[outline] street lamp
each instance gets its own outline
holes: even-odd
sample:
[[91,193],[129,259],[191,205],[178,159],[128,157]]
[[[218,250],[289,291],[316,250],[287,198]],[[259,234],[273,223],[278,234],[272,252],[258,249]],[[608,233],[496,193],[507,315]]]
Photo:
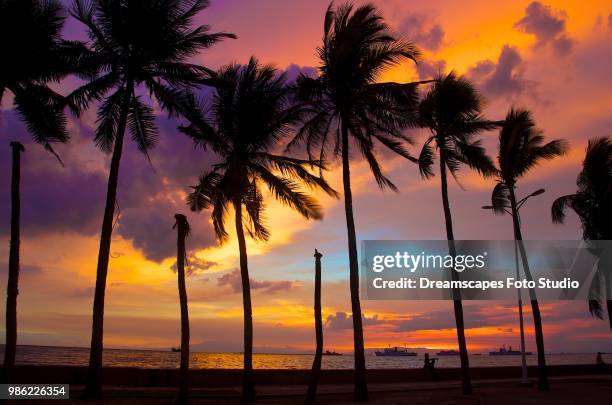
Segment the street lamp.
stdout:
[[[528,378],[527,366],[525,350],[525,342],[524,325],[523,310],[521,289],[517,289],[518,303],[519,315],[520,335],[522,370],[522,377],[520,383],[530,387],[531,383]],[[529,198],[543,194],[546,189],[538,189],[517,202],[517,216],[521,208]],[[506,205],[501,205],[497,207],[490,205],[482,206],[482,209],[489,210],[493,210],[501,208],[508,214],[513,215],[509,209],[510,207]],[[517,246],[517,241],[515,240],[514,248],[515,252],[515,256],[516,276],[518,281],[520,276],[519,267],[518,251]]]

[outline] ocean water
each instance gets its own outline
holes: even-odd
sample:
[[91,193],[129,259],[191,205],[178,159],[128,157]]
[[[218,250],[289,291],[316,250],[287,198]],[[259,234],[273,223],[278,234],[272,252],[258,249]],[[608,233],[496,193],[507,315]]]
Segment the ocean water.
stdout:
[[[168,351],[110,349],[105,349],[103,361],[105,367],[164,368],[179,368],[180,353]],[[88,364],[88,348],[32,346],[19,346],[17,350],[16,362],[20,364],[35,365],[67,365],[84,366]],[[260,369],[311,369],[313,354],[253,354],[254,367]],[[212,353],[198,352],[190,354],[190,369],[211,368],[238,369],[242,368],[242,353]],[[413,357],[379,357],[368,353],[366,357],[367,367],[375,369],[412,368],[423,368],[423,354]],[[480,355],[470,354],[470,363],[471,367],[520,366],[521,356],[492,356],[484,353]],[[594,364],[596,355],[587,353],[563,354],[551,353],[547,356],[547,364]],[[322,368],[327,369],[353,369],[353,356],[348,353],[341,356],[323,356]],[[460,367],[459,356],[440,356],[435,367],[450,368]],[[537,365],[537,356],[531,355],[526,357],[529,365]],[[605,354],[604,359],[608,364],[612,364],[612,354]],[[0,347],[0,355],[4,353],[4,347]],[[435,357],[435,351],[431,351],[429,355]]]

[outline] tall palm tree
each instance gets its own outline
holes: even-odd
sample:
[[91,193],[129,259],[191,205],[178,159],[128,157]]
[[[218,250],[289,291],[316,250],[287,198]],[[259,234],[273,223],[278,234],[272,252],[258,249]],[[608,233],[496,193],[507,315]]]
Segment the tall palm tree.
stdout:
[[[567,148],[565,141],[556,139],[544,144],[543,132],[536,127],[530,111],[510,109],[505,119],[499,135],[497,182],[492,194],[492,204],[495,212],[502,214],[509,208],[512,215],[514,235],[517,242],[526,278],[531,281],[533,277],[530,270],[521,230],[519,208],[525,200],[517,200],[516,193],[516,182],[543,160],[549,160],[564,154]],[[542,390],[548,390],[548,384],[541,314],[534,289],[529,289],[538,356],[538,388]]]
[[[495,128],[497,124],[482,117],[481,113],[483,102],[482,98],[472,84],[464,78],[457,76],[453,72],[437,79],[420,103],[418,111],[420,125],[430,130],[432,134],[425,142],[420,153],[419,164],[421,175],[425,178],[433,177],[434,154],[433,143],[438,152],[442,199],[449,250],[450,255],[454,256],[456,251],[448,192],[447,170],[456,179],[460,167],[463,163],[486,177],[494,173],[494,166],[481,143],[475,136],[482,131]],[[468,355],[464,329],[464,318],[460,290],[453,290],[454,309],[461,365],[462,388],[463,394],[470,394],[472,390]],[[458,279],[457,272],[451,271],[453,280]]]
[[[66,121],[63,112],[64,98],[48,86],[50,82],[57,82],[73,70],[77,65],[74,56],[78,55],[79,44],[63,41],[60,34],[65,18],[60,1],[23,0],[0,0],[0,50],[4,63],[0,63],[0,105],[6,91],[13,95],[13,105],[19,117],[26,125],[33,140],[59,159],[51,144],[68,142],[69,137],[66,131]],[[19,142],[12,142],[12,182],[11,241],[9,255],[9,267],[7,289],[5,353],[3,367],[3,382],[8,377],[15,361],[17,334],[17,303],[19,272],[20,166],[20,153],[25,150]]]
[[306,403],[314,403],[316,400],[317,389],[320,377],[323,349],[323,329],[321,307],[321,259],[323,255],[315,249],[315,275],[314,298],[314,311],[315,325],[316,347],[308,389]]
[[[592,241],[603,240],[612,240],[612,213],[610,209],[612,205],[612,137],[590,139],[588,144],[582,170],[578,176],[576,193],[560,197],[554,201],[551,209],[553,222],[562,223],[565,218],[565,210],[568,206],[573,209],[580,219],[583,231],[583,239],[591,245],[598,246]],[[610,329],[612,330],[612,281],[609,268],[601,268],[602,262],[600,261],[590,288],[589,312],[603,320],[602,300],[606,300]],[[602,295],[602,285],[606,287]]]
[[25,151],[23,145],[18,142],[11,142],[12,156],[11,197],[11,218],[10,235],[9,268],[7,286],[6,317],[6,337],[5,344],[4,359],[1,379],[2,383],[10,383],[9,379],[11,371],[15,363],[17,336],[17,305],[20,253],[20,214],[21,210],[20,199],[20,166],[21,153]]
[[90,81],[70,94],[69,99],[76,107],[77,112],[87,108],[91,101],[103,100],[99,106],[95,142],[105,152],[112,153],[104,215],[101,232],[94,299],[91,345],[88,374],[85,396],[98,397],[101,393],[104,300],[120,164],[126,128],[130,131],[133,140],[141,152],[148,156],[148,151],[154,147],[158,136],[152,109],[137,91],[142,85],[170,115],[190,115],[188,106],[192,104],[188,89],[208,75],[208,69],[186,62],[189,58],[224,38],[234,38],[230,33],[209,33],[209,27],[204,25],[193,28],[192,24],[196,15],[209,5],[207,0],[163,0],[157,1],[137,0],[125,1],[103,0],[75,0],[71,14],[86,27],[89,37],[89,54],[84,57],[84,65],[96,70]]
[[210,110],[206,115],[212,126],[200,121],[180,129],[193,139],[196,144],[212,149],[220,160],[210,171],[203,174],[188,197],[187,203],[194,212],[212,207],[211,217],[218,240],[222,243],[228,239],[225,223],[228,212],[233,206],[239,250],[244,312],[244,370],[242,390],[242,401],[252,403],[255,399],[252,358],[253,330],[250,284],[244,229],[255,240],[267,240],[270,234],[264,220],[265,203],[261,188],[264,184],[276,199],[295,210],[307,219],[322,219],[321,208],[315,200],[300,189],[300,182],[311,188],[318,188],[335,197],[335,191],[322,179],[310,173],[307,169],[312,165],[323,170],[323,162],[298,159],[272,153],[299,118],[300,108],[289,104],[289,94],[284,75],[280,74],[271,66],[262,66],[252,57],[246,66],[232,65],[222,68],[216,75],[215,92]]
[[417,83],[403,84],[377,81],[385,68],[397,64],[406,59],[416,60],[419,54],[415,46],[394,37],[380,14],[374,6],[368,4],[355,8],[349,3],[336,7],[331,3],[325,14],[323,44],[318,49],[320,63],[318,78],[312,78],[301,75],[297,79],[298,96],[308,107],[302,127],[288,146],[292,147],[304,143],[311,159],[316,147],[318,160],[324,160],[329,152],[333,150],[333,157],[342,159],[343,185],[348,241],[350,289],[354,336],[355,370],[354,393],[356,400],[367,400],[368,395],[365,373],[365,358],[361,307],[359,297],[358,260],[350,174],[350,147],[356,148],[367,161],[377,183],[382,188],[396,189],[395,185],[384,175],[375,153],[376,141],[404,157],[411,158],[402,144],[409,140],[400,131],[414,122],[413,110],[417,103]]
[[189,377],[188,370],[189,372],[190,334],[187,294],[185,279],[185,272],[186,252],[185,239],[190,233],[190,226],[185,215],[179,214],[175,214],[175,223],[173,228],[177,229],[177,265],[178,285],[181,316],[181,343],[180,376],[178,401],[181,405],[188,402]]

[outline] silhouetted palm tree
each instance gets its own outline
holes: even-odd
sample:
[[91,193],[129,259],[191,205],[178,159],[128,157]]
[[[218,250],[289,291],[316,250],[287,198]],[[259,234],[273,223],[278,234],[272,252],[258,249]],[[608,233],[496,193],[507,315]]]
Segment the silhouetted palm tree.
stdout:
[[10,374],[15,363],[17,334],[17,307],[18,285],[20,257],[20,213],[21,209],[20,200],[20,163],[21,153],[25,150],[22,144],[18,142],[11,142],[12,156],[11,197],[11,216],[10,239],[9,262],[9,270],[7,284],[6,319],[6,336],[4,352],[4,359],[1,380],[2,383],[9,383]]
[[65,41],[60,36],[65,18],[65,14],[60,1],[24,0],[0,0],[0,54],[4,62],[0,64],[0,101],[2,101],[5,91],[12,92],[15,110],[25,123],[34,141],[44,146],[46,150],[56,155],[52,147],[52,143],[65,143],[69,138],[66,129],[66,120],[62,110],[66,100],[48,86],[48,82],[58,82],[67,74],[75,72],[77,57],[82,48],[78,43]]
[[[481,131],[495,128],[497,124],[482,117],[481,112],[483,100],[471,83],[462,77],[458,77],[452,72],[446,76],[438,78],[420,103],[418,112],[420,125],[429,129],[433,133],[425,142],[420,153],[419,164],[421,175],[426,178],[433,176],[434,152],[432,145],[438,150],[442,200],[450,255],[454,256],[456,252],[448,192],[447,169],[455,179],[460,167],[463,163],[486,177],[492,175],[495,170],[480,141],[474,137]],[[463,307],[459,290],[453,290],[453,297],[461,364],[462,390],[465,395],[472,392],[469,362],[464,330]],[[451,271],[453,280],[458,278],[457,272]]]
[[323,349],[323,330],[321,308],[321,257],[324,256],[315,249],[315,275],[314,298],[314,313],[315,323],[316,349],[312,367],[306,402],[309,403],[314,403],[316,399],[317,388],[319,383]]
[[[565,216],[565,210],[568,206],[573,209],[580,219],[583,231],[583,239],[596,248],[597,244],[592,242],[599,240],[612,240],[612,182],[612,138],[592,138],[588,144],[582,170],[578,176],[577,181],[578,191],[574,194],[563,196],[555,200],[551,208],[553,223],[563,223]],[[610,329],[612,329],[612,297],[610,293],[612,289],[612,277],[609,268],[603,268],[600,260],[590,288],[589,312],[603,320],[602,300],[606,300]]]
[[188,204],[194,212],[212,207],[211,217],[218,240],[222,243],[229,237],[224,224],[231,205],[235,214],[236,235],[238,240],[244,311],[244,370],[242,396],[244,402],[255,401],[252,358],[253,334],[251,298],[244,227],[255,240],[268,240],[269,232],[264,222],[264,199],[260,186],[265,185],[276,199],[297,211],[306,219],[322,219],[321,208],[312,197],[300,190],[300,183],[313,187],[320,188],[330,195],[336,195],[335,191],[322,179],[310,173],[307,169],[310,165],[323,169],[323,162],[303,160],[272,153],[299,117],[300,107],[290,107],[288,100],[289,91],[285,83],[285,77],[270,66],[260,66],[256,59],[251,58],[246,66],[232,65],[222,68],[217,74],[213,99],[208,118],[213,123],[211,127],[202,122],[192,122],[190,126],[180,128],[199,145],[212,149],[220,160],[211,171],[204,174],[188,197]]
[[341,158],[343,173],[343,183],[348,242],[351,302],[354,334],[355,376],[354,394],[356,400],[367,400],[368,395],[365,374],[365,359],[361,307],[359,297],[358,262],[350,176],[350,146],[356,148],[367,161],[379,186],[396,190],[395,186],[383,173],[375,153],[375,142],[379,142],[400,155],[411,158],[402,145],[408,139],[400,132],[413,122],[413,111],[418,99],[416,83],[405,84],[376,82],[385,68],[399,63],[404,59],[416,59],[418,51],[412,44],[395,38],[379,13],[373,5],[364,5],[354,9],[351,3],[335,8],[331,3],[325,15],[323,44],[318,50],[320,62],[318,78],[312,78],[301,75],[297,81],[299,98],[309,106],[302,128],[288,146],[305,144],[310,158],[313,158],[313,148],[318,148],[318,160],[324,160],[329,152],[333,151],[334,158]]
[[[48,82],[57,82],[76,68],[77,64],[73,57],[77,55],[80,48],[76,43],[63,41],[60,36],[65,17],[61,3],[57,1],[23,0],[0,0],[0,53],[3,61],[0,65],[0,104],[6,91],[12,93],[14,107],[19,117],[26,125],[33,140],[60,159],[52,147],[52,143],[65,143],[69,138],[66,129],[66,120],[62,110],[65,102],[64,98],[49,87]],[[7,379],[15,361],[17,334],[17,303],[19,272],[19,236],[20,198],[19,193],[20,171],[20,154],[25,148],[18,142],[12,142],[13,157],[12,178],[11,244],[9,254],[9,270],[7,288],[6,323],[6,336],[3,374]]]
[[153,110],[136,90],[143,85],[169,115],[191,115],[187,107],[193,104],[187,89],[208,75],[208,69],[186,62],[189,58],[222,39],[235,36],[225,33],[209,33],[209,26],[203,25],[192,29],[192,23],[196,15],[208,5],[208,0],[162,0],[158,1],[136,0],[127,1],[97,0],[88,1],[76,0],[72,9],[72,15],[87,27],[90,52],[85,58],[84,65],[95,67],[96,73],[88,83],[77,89],[70,96],[70,100],[77,108],[77,112],[84,109],[94,100],[103,100],[98,110],[98,125],[95,135],[95,142],[105,152],[112,153],[97,267],[93,314],[92,336],[86,396],[98,397],[101,393],[104,300],[118,179],[125,132],[127,127],[139,150],[145,154],[156,144],[157,136]]
[[190,233],[190,226],[185,216],[181,214],[175,214],[175,223],[173,227],[177,229],[177,265],[178,285],[181,316],[181,344],[180,348],[181,352],[178,402],[181,404],[187,403],[188,399],[189,379],[189,372],[190,334],[187,294],[185,280],[185,270],[186,254],[185,239]]
[[[536,128],[530,112],[526,110],[517,110],[511,109],[507,115],[499,134],[497,182],[492,194],[492,203],[495,213],[504,214],[509,208],[513,221],[514,235],[518,245],[526,278],[531,281],[533,277],[530,270],[521,231],[519,208],[526,199],[517,200],[515,192],[517,181],[543,160],[550,160],[565,153],[567,146],[563,140],[554,140],[544,144],[543,132]],[[548,389],[548,384],[541,314],[534,288],[529,290],[535,331],[538,356],[538,388],[544,390]]]

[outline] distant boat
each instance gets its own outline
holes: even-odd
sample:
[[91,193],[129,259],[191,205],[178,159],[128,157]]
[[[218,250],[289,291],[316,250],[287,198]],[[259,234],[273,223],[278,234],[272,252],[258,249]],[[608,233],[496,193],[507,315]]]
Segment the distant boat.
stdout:
[[333,351],[326,350],[326,351],[322,353],[322,355],[331,356],[342,356],[342,354],[334,351],[332,350]]
[[392,348],[391,347],[387,348],[385,348],[382,352],[380,351],[376,351],[375,354],[377,356],[415,356],[419,355],[415,352],[411,352],[409,351],[405,348],[399,348],[396,346]]
[[[512,346],[509,346],[509,349],[505,349],[505,345],[497,351],[493,351],[489,352],[489,355],[496,356],[517,355],[521,355],[521,351],[513,350],[512,351]],[[525,355],[532,355],[532,352],[525,352]]]
[[443,350],[439,352],[438,351],[437,356],[453,356],[461,354],[456,350]]
[[172,347],[171,350],[173,352],[181,352],[181,348],[179,347],[180,348],[176,348]]

